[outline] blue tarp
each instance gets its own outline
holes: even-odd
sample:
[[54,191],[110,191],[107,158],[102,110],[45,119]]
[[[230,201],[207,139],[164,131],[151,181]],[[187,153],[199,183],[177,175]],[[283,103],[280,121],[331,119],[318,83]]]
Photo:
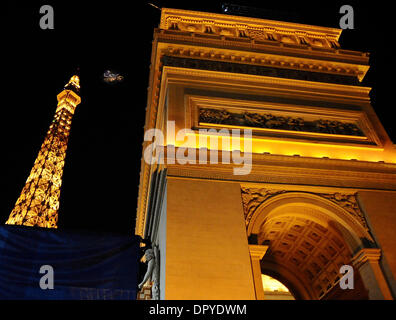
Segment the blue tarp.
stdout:
[[[132,300],[136,299],[139,246],[139,237],[103,233],[62,231],[57,229],[49,229],[7,225],[1,225],[0,230],[0,299],[66,299],[70,300],[91,299]],[[40,284],[40,278],[45,283],[49,283],[50,272],[39,273],[42,266],[50,266],[53,271],[53,289],[41,289]]]

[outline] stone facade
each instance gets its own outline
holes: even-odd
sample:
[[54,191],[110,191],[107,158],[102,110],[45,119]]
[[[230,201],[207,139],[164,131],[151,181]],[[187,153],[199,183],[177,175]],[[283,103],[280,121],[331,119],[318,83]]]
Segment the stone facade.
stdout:
[[[396,219],[392,205],[396,199],[396,150],[370,104],[369,89],[360,84],[369,67],[367,53],[341,49],[337,41],[342,30],[259,19],[163,8],[160,25],[154,34],[145,129],[157,128],[165,132],[164,163],[148,164],[142,159],[136,227],[136,233],[159,247],[161,259],[161,299],[266,299],[259,280],[262,273],[275,277],[287,286],[297,299],[393,299],[395,295],[396,260],[394,250]],[[215,130],[252,129],[252,169],[248,175],[233,175],[234,163],[203,164],[177,161],[178,150],[200,150],[209,154],[217,152],[223,155],[228,152],[225,134],[203,135],[201,130]],[[340,265],[354,265],[357,290],[351,293],[339,289]],[[169,132],[170,120],[175,130],[188,129],[195,141],[180,141]],[[144,151],[152,142],[146,141],[143,146]],[[238,152],[243,152],[242,139]]]

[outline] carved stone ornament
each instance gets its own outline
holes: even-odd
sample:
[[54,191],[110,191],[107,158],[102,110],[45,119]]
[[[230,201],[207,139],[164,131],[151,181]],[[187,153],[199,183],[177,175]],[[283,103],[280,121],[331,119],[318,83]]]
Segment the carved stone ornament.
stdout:
[[284,190],[271,190],[263,188],[253,188],[241,187],[242,200],[245,220],[246,226],[248,226],[253,215],[258,207],[265,201],[271,197],[283,193],[288,192]]
[[[281,194],[289,192],[285,190],[272,190],[264,188],[255,188],[241,187],[242,202],[243,206],[246,226],[248,226],[257,208],[264,202],[270,198],[276,195]],[[362,212],[359,206],[356,198],[356,194],[342,194],[337,192],[335,193],[313,193],[331,201],[340,206],[350,214],[364,227],[366,231],[369,231],[368,225]]]
[[364,136],[363,132],[359,129],[357,125],[353,123],[346,123],[338,121],[333,121],[320,119],[309,121],[303,119],[299,117],[282,116],[278,116],[270,114],[261,114],[249,112],[239,113],[232,113],[226,110],[202,108],[199,111],[199,123],[206,123],[245,126],[257,128],[278,129],[292,131],[300,131],[320,133],[356,136]]
[[141,290],[147,287],[151,288],[151,300],[159,300],[159,251],[157,245],[152,249],[147,249],[145,252],[145,258],[148,265],[147,270],[142,281],[137,287]]
[[328,194],[322,193],[318,193],[318,196],[319,195],[329,200],[330,200],[340,206],[357,219],[361,224],[368,231],[369,229],[366,220],[359,206],[356,198],[356,194],[342,194],[337,192],[337,193]]

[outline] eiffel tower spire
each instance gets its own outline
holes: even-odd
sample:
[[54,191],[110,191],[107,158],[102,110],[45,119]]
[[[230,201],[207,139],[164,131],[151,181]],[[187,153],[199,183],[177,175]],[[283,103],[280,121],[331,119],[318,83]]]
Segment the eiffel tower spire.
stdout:
[[54,118],[45,138],[30,174],[22,191],[6,223],[7,224],[44,227],[47,228],[57,228],[60,191],[67,146],[73,114],[77,106],[81,101],[79,94],[80,85],[78,76],[74,75],[66,85],[61,93],[57,97],[58,103]]

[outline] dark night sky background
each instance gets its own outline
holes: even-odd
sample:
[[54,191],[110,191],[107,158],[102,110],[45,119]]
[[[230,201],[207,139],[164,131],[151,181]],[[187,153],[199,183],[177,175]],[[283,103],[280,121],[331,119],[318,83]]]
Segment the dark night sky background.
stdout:
[[[107,1],[103,2],[61,1],[9,1],[6,12],[8,18],[3,20],[1,47],[6,56],[3,60],[2,70],[1,119],[1,147],[2,157],[0,220],[5,221],[12,209],[28,176],[55,111],[57,102],[56,97],[78,66],[80,70],[82,103],[78,107],[73,120],[63,180],[58,228],[89,230],[100,230],[121,233],[133,233],[135,220],[144,121],[153,30],[159,23],[160,11],[148,5],[148,1]],[[371,68],[362,85],[374,87],[371,94],[374,107],[392,140],[396,142],[396,131],[393,126],[393,78],[395,62],[389,43],[395,41],[392,34],[393,10],[379,1],[367,3],[362,1],[259,1],[151,1],[159,6],[221,13],[221,3],[228,2],[270,10],[263,18],[283,20],[333,27],[338,27],[340,17],[339,8],[344,4],[352,5],[355,12],[355,30],[344,30],[340,42],[344,49],[359,50],[371,53]],[[53,5],[55,15],[55,30],[41,30],[39,26],[39,8],[45,4]],[[102,74],[107,69],[114,69],[125,76],[125,82],[115,85],[108,85],[102,81]]]

